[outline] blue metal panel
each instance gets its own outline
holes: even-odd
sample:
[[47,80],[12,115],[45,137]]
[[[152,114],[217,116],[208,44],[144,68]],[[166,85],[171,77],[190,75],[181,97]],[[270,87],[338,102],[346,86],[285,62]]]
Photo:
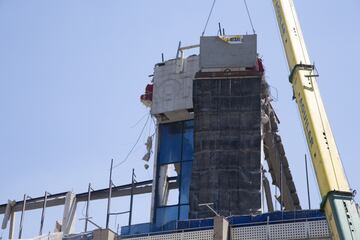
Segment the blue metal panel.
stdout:
[[194,123],[191,119],[191,121],[185,121],[184,124],[183,134],[182,153],[182,160],[184,161],[193,160],[194,144]]
[[158,160],[160,164],[165,164],[179,162],[181,161],[182,149],[181,150],[182,142],[182,122],[174,122],[176,123],[165,124],[161,124],[160,127],[160,140],[159,155]]
[[192,166],[194,143],[194,124],[192,119],[187,121],[183,121],[164,124],[160,124],[159,129],[160,130],[159,137],[158,164],[157,163],[158,169],[156,178],[157,182],[156,187],[160,189],[159,182],[164,182],[159,180],[160,176],[158,175],[161,168],[169,164],[174,164],[179,165],[175,168],[177,169],[179,188],[179,197],[177,205],[165,206],[160,206],[158,196],[155,205],[156,207],[154,219],[157,228],[161,228],[168,227],[168,223],[175,220],[184,220],[188,219],[189,207],[189,195],[192,172]]
[[160,228],[170,222],[176,220],[178,220],[179,211],[179,207],[177,204],[176,206],[172,206],[162,207],[157,208],[156,213],[156,227],[158,227]]
[[[299,222],[308,221],[325,220],[325,216],[323,212],[319,210],[299,210],[301,211],[281,212],[282,211],[268,213],[257,215],[233,216],[228,218],[227,219],[232,226],[250,226],[266,224],[273,224],[291,222]],[[169,207],[165,207],[160,214],[169,214],[169,217],[162,218],[169,220],[167,223],[162,226],[157,225],[148,223],[149,224],[139,224],[130,226],[130,228],[127,226],[121,228],[121,236],[142,235],[146,235],[156,233],[160,234],[159,231],[163,231],[174,232],[182,230],[203,229],[209,229],[213,227],[214,223],[213,219],[201,219],[182,221],[170,221],[170,217],[173,216],[175,211],[177,210],[178,206],[173,206]],[[184,207],[188,205],[186,205],[180,207]]]
[[180,194],[180,204],[189,204],[189,197],[190,185],[192,173],[192,162],[183,162],[181,166],[181,175]]
[[179,219],[182,220],[187,220],[188,218],[189,210],[189,206],[188,204],[186,205],[182,205],[180,206],[180,210]]
[[121,228],[121,235],[137,235],[151,232],[151,224],[149,223],[144,223],[142,224],[138,224],[129,226],[125,226]]
[[229,218],[228,219],[231,225],[242,225],[249,224],[249,225],[257,223],[275,222],[279,222],[298,221],[306,219],[308,221],[314,220],[325,219],[325,217],[324,213],[318,210],[303,210],[301,211],[288,211],[282,212],[280,211],[268,213],[257,215],[235,216],[233,216]]

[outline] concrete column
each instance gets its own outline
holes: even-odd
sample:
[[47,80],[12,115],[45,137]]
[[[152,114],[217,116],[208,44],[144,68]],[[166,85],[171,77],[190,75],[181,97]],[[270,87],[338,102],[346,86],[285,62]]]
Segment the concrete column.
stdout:
[[77,204],[75,194],[71,192],[68,192],[66,195],[64,207],[64,210],[62,224],[62,231],[64,235],[68,234],[75,233],[75,218],[76,208]]
[[115,240],[116,238],[116,234],[112,231],[108,229],[97,229],[93,231],[93,240]]
[[220,216],[216,216],[215,218],[214,216],[214,240],[230,240],[229,233],[230,233],[229,228],[229,223],[224,217]]
[[15,226],[15,222],[16,216],[15,211],[12,211],[10,217],[9,236],[8,234],[9,238],[9,239],[13,239],[14,238]]
[[16,201],[12,201],[8,200],[8,203],[6,207],[4,215],[2,224],[1,229],[3,229],[3,230],[7,228],[7,224],[8,224],[10,218],[9,236],[9,239],[12,239],[13,237],[14,232],[15,228],[15,213],[13,209],[16,203]]

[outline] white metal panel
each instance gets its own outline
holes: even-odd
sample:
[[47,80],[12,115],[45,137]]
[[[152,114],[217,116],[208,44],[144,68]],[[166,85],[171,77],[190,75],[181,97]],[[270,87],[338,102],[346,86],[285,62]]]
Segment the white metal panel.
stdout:
[[275,240],[278,239],[306,239],[307,237],[305,226],[305,223],[288,223],[284,224],[280,224],[270,225],[270,238]]
[[240,239],[247,240],[260,239],[258,240],[266,239],[267,233],[266,234],[267,229],[266,226],[259,226],[253,227],[255,226],[252,226],[248,227],[243,227],[233,228],[231,231],[232,238],[233,240]]
[[289,239],[287,240],[296,239],[330,239],[330,233],[327,224],[326,220],[321,220],[319,221],[301,222],[272,224],[255,226],[239,227],[233,228],[231,232],[232,238],[234,240],[249,240],[254,239],[265,240],[267,239],[278,240]]
[[[169,60],[159,65],[155,66],[154,71],[154,81],[153,100],[151,108],[151,114],[157,114],[185,110],[193,108],[192,95],[192,87],[195,74],[199,69],[199,57],[196,55],[183,59],[175,59]],[[178,61],[183,61],[181,72],[177,71],[176,65]]]
[[327,223],[324,219],[323,221],[314,221],[308,222],[309,226],[309,232],[310,236],[314,237],[318,237],[329,236],[330,234],[329,228]]

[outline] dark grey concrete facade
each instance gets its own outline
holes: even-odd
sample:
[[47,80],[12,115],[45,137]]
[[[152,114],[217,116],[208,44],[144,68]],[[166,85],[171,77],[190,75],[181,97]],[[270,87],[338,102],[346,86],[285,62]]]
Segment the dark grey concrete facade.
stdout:
[[194,118],[194,155],[190,195],[190,218],[202,218],[215,216],[206,206],[198,206],[202,203],[214,203],[213,207],[221,216],[258,213],[261,207],[261,195],[260,191],[261,185],[261,103],[261,76],[246,76],[238,77],[234,74],[230,77],[201,77],[201,72],[195,77],[193,88]]

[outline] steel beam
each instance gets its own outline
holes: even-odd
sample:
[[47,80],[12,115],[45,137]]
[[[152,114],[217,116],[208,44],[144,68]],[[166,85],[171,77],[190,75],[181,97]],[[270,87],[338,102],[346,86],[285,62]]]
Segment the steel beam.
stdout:
[[[67,192],[61,192],[63,193],[53,194],[47,197],[46,208],[57,206],[64,205]],[[133,195],[136,195],[150,193],[152,192],[152,180],[148,180],[146,181],[134,183]],[[128,196],[132,195],[131,194],[131,184],[124,185],[118,186],[112,188],[112,198]],[[44,200],[44,196],[36,198],[28,199],[26,202],[26,210],[30,210],[39,209],[43,208]],[[105,199],[108,197],[108,188],[96,190],[91,192],[91,201]],[[88,198],[88,192],[76,194],[76,198],[77,202],[86,202]],[[168,178],[169,182],[169,188],[174,189],[178,188],[178,184],[176,181],[176,177]],[[22,211],[23,201],[17,201],[13,207],[13,212],[17,212]],[[6,209],[7,203],[0,205],[0,214],[4,214]]]

